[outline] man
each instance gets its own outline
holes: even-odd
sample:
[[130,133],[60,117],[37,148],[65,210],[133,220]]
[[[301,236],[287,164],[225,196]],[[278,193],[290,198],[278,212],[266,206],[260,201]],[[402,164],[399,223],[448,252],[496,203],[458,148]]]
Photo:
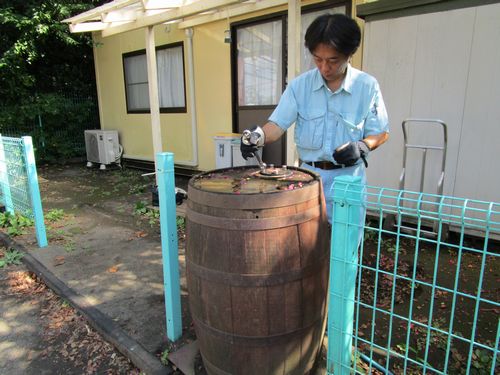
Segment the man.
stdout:
[[334,178],[340,175],[362,176],[363,184],[366,180],[365,170],[369,153],[384,143],[388,138],[388,118],[378,83],[375,78],[352,67],[349,62],[352,56],[360,45],[361,37],[360,28],[354,20],[342,14],[324,14],[315,19],[308,28],[305,35],[305,45],[311,53],[317,68],[304,73],[289,83],[278,104],[268,121],[263,127],[254,127],[249,138],[242,137],[241,150],[243,158],[252,157],[259,148],[280,138],[292,124],[296,123],[294,139],[302,166],[321,175],[326,198],[328,219],[331,224]]

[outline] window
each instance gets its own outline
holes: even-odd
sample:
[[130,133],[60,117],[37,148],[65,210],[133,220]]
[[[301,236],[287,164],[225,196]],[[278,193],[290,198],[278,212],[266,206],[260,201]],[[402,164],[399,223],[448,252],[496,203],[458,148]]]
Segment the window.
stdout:
[[240,106],[273,105],[277,104],[282,92],[282,21],[278,20],[250,26],[242,27],[237,29],[237,49],[238,57],[237,61],[238,71],[238,97]]
[[[283,40],[286,17],[280,16],[276,19],[258,21],[236,27],[237,87],[238,106],[242,107],[257,106],[275,106],[278,102],[283,90],[283,84],[285,80],[286,69],[283,57],[286,52],[285,40]],[[346,13],[346,6],[341,6],[315,9],[305,12],[301,15],[301,39],[303,42],[306,30],[313,20],[318,16],[325,13]],[[314,68],[315,66],[310,53],[302,42],[301,59],[301,73]]]
[[[182,42],[170,45],[162,46],[156,48],[159,99],[160,105],[160,112],[165,113],[186,112],[186,108],[183,54],[183,47]],[[149,113],[150,109],[149,99],[147,69],[146,54],[145,50],[141,50],[123,55],[125,85],[127,109],[127,113]]]

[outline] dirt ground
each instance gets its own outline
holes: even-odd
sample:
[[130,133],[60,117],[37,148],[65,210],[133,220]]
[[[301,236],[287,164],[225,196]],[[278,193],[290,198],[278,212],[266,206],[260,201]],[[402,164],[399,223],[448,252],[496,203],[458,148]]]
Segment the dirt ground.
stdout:
[[55,294],[23,265],[13,265],[0,268],[0,345],[0,373],[12,375],[67,374],[138,374],[141,372],[132,363],[99,335],[75,309]]
[[[151,353],[160,362],[163,353],[172,348],[166,336],[159,220],[151,205],[152,197],[151,188],[155,176],[142,176],[145,171],[111,168],[104,171],[87,167],[82,163],[62,166],[38,166],[39,183],[46,222],[46,227],[49,246],[45,248],[38,248],[33,228],[19,228],[8,234],[35,259],[75,294],[75,298],[90,309],[99,311],[143,349],[145,353]],[[184,311],[184,336],[179,344],[191,340],[193,335],[188,314]],[[33,365],[44,367],[41,353],[36,351],[31,353]],[[181,177],[175,181],[177,186],[186,188],[188,179]],[[182,260],[183,240],[179,239],[179,250]],[[25,302],[10,296],[12,304]],[[132,369],[124,371],[118,367],[118,373],[131,373]],[[73,373],[73,371],[62,369],[60,373]],[[186,295],[185,282],[182,281],[184,291],[182,298]],[[5,284],[10,278],[4,274]],[[38,318],[39,314],[33,313],[33,319]],[[111,352],[105,355],[112,357]]]

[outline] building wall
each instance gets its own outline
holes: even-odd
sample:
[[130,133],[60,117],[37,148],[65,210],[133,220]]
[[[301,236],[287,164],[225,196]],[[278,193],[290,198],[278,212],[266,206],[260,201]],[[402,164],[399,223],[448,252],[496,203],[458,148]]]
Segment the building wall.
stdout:
[[[229,28],[227,19],[194,27],[193,44],[195,87],[199,165],[194,169],[207,170],[215,168],[215,161],[213,137],[218,133],[232,133],[230,44],[224,43],[224,31]],[[95,46],[94,50],[100,109],[101,125],[103,129],[117,129],[120,136],[120,141],[124,148],[124,158],[153,161],[153,149],[149,114],[127,114],[123,71],[122,54],[129,52],[145,49],[145,29],[103,38],[95,32],[94,37]],[[175,24],[159,25],[154,27],[156,46],[180,41],[184,41],[184,51],[187,113],[170,114],[160,113],[163,150],[174,153],[176,165],[192,159],[193,149],[191,138],[191,116],[186,37],[184,30],[179,30]],[[235,22],[281,11],[286,11],[286,5],[242,16],[231,18],[228,22]],[[359,67],[361,63],[361,50],[353,58],[353,65]],[[304,6],[319,1],[303,1]]]
[[[380,83],[388,111],[391,127],[390,141],[371,155],[368,182],[374,185],[395,188],[399,188],[399,178],[402,168],[404,142],[401,122],[408,118],[442,119],[448,126],[447,152],[443,194],[486,201],[500,201],[500,176],[496,162],[496,140],[500,139],[500,107],[497,102],[500,95],[500,75],[496,73],[500,64],[500,52],[490,44],[500,38],[500,3],[417,14],[405,15],[402,10],[396,17],[368,20],[365,26],[365,41],[363,69],[377,77]],[[410,144],[441,146],[445,143],[439,126],[427,127],[415,122],[416,127],[411,130],[408,139]],[[432,150],[428,152],[423,192],[436,193],[439,174],[441,170],[441,154]],[[411,149],[408,153],[405,190],[420,191],[421,171],[421,154]]]

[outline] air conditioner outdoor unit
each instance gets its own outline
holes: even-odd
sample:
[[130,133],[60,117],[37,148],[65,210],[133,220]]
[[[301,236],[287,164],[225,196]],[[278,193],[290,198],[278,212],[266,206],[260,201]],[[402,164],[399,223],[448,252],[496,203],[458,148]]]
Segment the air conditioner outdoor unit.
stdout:
[[118,140],[118,132],[115,130],[84,130],[87,159],[87,165],[88,167],[92,166],[92,163],[99,163],[101,169],[105,169],[107,165],[114,163],[120,164],[121,152],[121,147]]

